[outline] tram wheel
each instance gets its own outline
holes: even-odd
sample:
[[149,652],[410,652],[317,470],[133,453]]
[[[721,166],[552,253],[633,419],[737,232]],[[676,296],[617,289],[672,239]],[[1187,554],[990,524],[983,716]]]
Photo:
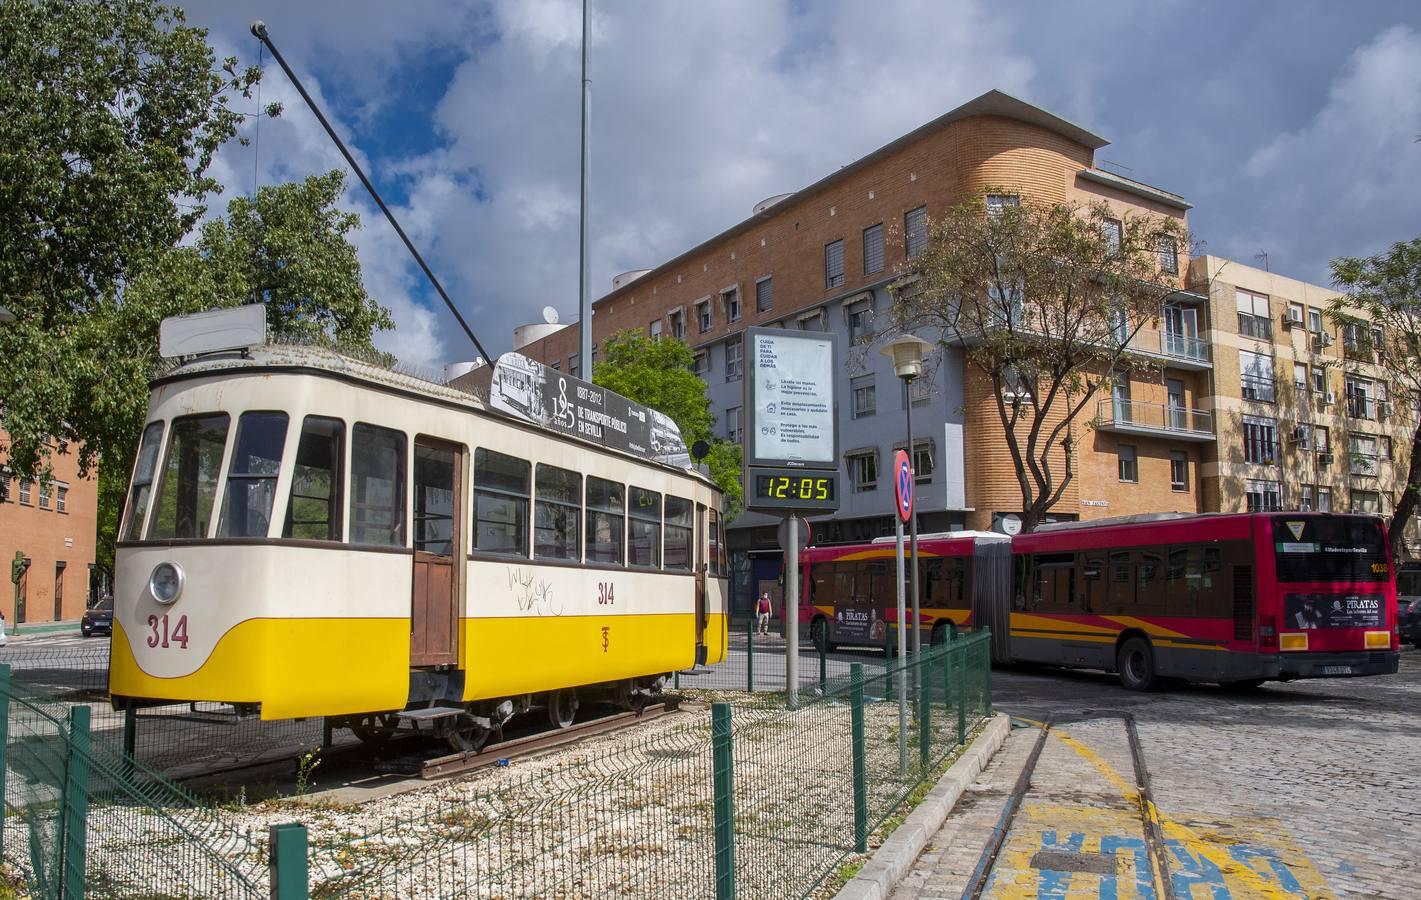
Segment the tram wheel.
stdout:
[[395,713],[388,712],[365,715],[360,717],[355,724],[351,726],[351,730],[358,740],[367,746],[376,747],[384,746],[393,738],[395,730],[398,724],[398,719]]
[[1142,691],[1151,691],[1158,685],[1159,681],[1150,644],[1142,638],[1132,637],[1124,642],[1120,647],[1117,658],[1117,668],[1123,685],[1127,690]]
[[556,690],[549,693],[547,700],[547,708],[549,721],[552,726],[559,729],[564,729],[571,726],[580,704],[575,690],[569,688]]
[[492,733],[492,729],[474,726],[468,729],[456,730],[451,730],[445,735],[450,748],[456,752],[479,752],[484,746]]

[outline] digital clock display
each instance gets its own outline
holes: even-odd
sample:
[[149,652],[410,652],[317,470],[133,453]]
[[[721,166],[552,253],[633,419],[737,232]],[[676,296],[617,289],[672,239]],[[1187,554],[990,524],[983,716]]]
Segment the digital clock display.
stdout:
[[838,472],[830,472],[756,468],[751,471],[751,506],[767,506],[791,509],[835,509],[839,508],[838,493]]

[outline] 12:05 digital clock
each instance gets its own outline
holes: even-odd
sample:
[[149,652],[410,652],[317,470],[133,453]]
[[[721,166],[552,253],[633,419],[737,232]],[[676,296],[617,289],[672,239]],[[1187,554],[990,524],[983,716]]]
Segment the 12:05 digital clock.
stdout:
[[839,508],[837,472],[752,468],[750,472],[750,495],[748,507],[770,507],[801,510],[821,509],[834,510]]

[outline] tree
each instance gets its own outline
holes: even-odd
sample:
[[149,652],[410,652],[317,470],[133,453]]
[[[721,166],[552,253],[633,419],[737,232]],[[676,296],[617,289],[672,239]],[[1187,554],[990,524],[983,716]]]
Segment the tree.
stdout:
[[105,453],[100,473],[100,565],[107,565],[147,407],[149,378],[158,359],[158,330],[163,317],[235,305],[258,300],[266,305],[269,327],[275,338],[321,343],[369,355],[374,332],[394,327],[388,311],[366,294],[356,252],[347,235],[360,226],[359,217],[337,206],[344,189],[344,173],[335,171],[296,182],[261,188],[254,198],[238,197],[229,204],[227,216],[205,222],[195,246],[174,247],[139,269],[116,303],[103,305],[80,322],[85,355],[94,365],[85,382],[92,409],[88,435]]
[[694,354],[684,342],[671,339],[650,340],[635,328],[614,334],[601,346],[603,358],[595,364],[593,381],[597,384],[667,415],[677,423],[688,448],[700,439],[706,441],[711,449],[706,461],[711,477],[723,492],[723,511],[727,519],[732,519],[742,510],[741,451],[740,445],[716,439],[713,435],[714,418],[710,412],[705,383],[693,373]]
[[217,148],[234,136],[244,113],[229,107],[233,95],[248,96],[260,73],[228,58],[219,69],[202,30],[186,26],[182,12],[149,0],[116,0],[104,3],[63,0],[27,0],[0,4],[0,188],[0,298],[19,320],[0,327],[0,396],[6,403],[7,464],[26,477],[44,469],[49,435],[67,436],[85,471],[110,448],[112,403],[126,407],[130,397],[111,398],[92,389],[110,378],[104,367],[115,356],[139,350],[110,330],[126,286],[137,270],[173,248],[205,214],[204,199],[220,187],[207,172]]
[[[1345,292],[1331,301],[1328,312],[1329,318],[1343,328],[1348,356],[1374,359],[1387,374],[1394,410],[1411,408],[1407,401],[1421,395],[1421,236],[1408,242],[1394,243],[1388,252],[1370,257],[1338,257],[1330,263],[1335,286]],[[1406,480],[1394,503],[1388,534],[1394,559],[1400,559],[1404,548],[1403,535],[1416,513],[1421,495],[1421,421],[1411,422],[1412,436],[1406,455],[1409,461]]]
[[989,379],[1022,499],[1023,529],[1036,528],[1075,477],[1074,450],[1078,417],[1117,370],[1150,367],[1126,350],[1143,325],[1156,319],[1169,296],[1177,291],[1177,274],[1161,270],[1167,260],[1176,268],[1188,237],[1176,220],[1139,214],[1116,214],[1103,205],[1037,204],[1023,199],[1019,205],[988,209],[983,197],[954,207],[931,226],[928,245],[908,262],[895,290],[892,321],[898,330],[915,331],[961,350],[966,364]]

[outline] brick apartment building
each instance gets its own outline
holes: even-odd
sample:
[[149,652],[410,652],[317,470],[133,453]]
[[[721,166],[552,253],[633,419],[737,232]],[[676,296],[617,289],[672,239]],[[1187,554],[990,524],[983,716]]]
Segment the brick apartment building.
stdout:
[[[747,219],[669,261],[618,277],[611,292],[595,302],[593,344],[629,327],[691,344],[723,437],[742,439],[742,330],[751,325],[837,331],[846,349],[840,407],[845,489],[841,511],[813,522],[818,543],[864,540],[891,533],[891,488],[885,474],[894,449],[907,446],[903,406],[912,402],[921,531],[991,527],[1003,514],[1019,511],[1020,500],[988,383],[964,366],[959,349],[939,346],[908,398],[886,359],[860,344],[886,321],[890,286],[910,254],[927,241],[927,221],[954,205],[991,190],[990,202],[1105,203],[1116,211],[1185,219],[1190,205],[1181,197],[1095,167],[1093,154],[1108,141],[1033,105],[992,90],[802,189],[760,202]],[[1123,378],[1080,433],[1078,477],[1054,510],[1060,518],[1087,518],[1146,511],[1204,509],[1200,472],[1215,438],[1206,403],[1212,366],[1204,332],[1209,297],[1182,289],[1190,261],[1176,252],[1171,260],[1181,284],[1159,329],[1140,332],[1132,347],[1159,365],[1161,378]],[[732,524],[727,537],[736,573],[735,598],[742,603],[780,570],[772,518],[747,513]],[[581,374],[576,327],[524,329],[519,351],[570,373]]]
[[[77,619],[86,607],[96,553],[97,491],[96,472],[84,477],[79,476],[76,454],[55,451],[51,456],[52,478],[47,481],[20,480],[6,466],[0,466],[0,559],[4,565],[5,580],[0,603],[7,625]],[[18,549],[32,563],[19,586],[25,614],[21,617],[16,613],[14,585],[9,580],[11,563]],[[8,446],[8,435],[0,429],[0,447]]]

